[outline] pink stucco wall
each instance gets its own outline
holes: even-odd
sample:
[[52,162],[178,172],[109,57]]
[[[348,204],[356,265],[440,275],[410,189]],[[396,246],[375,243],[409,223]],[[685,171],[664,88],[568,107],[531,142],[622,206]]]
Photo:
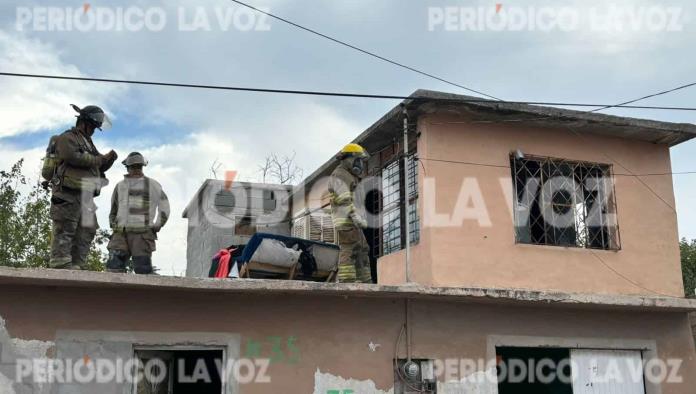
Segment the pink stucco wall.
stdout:
[[[512,210],[511,175],[509,167],[509,152],[519,149],[529,155],[554,157],[574,160],[612,164],[614,173],[649,174],[671,172],[669,146],[588,134],[581,138],[566,129],[546,129],[513,124],[470,123],[461,118],[438,115],[420,117],[418,150],[424,167],[419,173],[421,229],[421,242],[413,247],[412,262],[412,275],[417,282],[438,286],[497,287],[600,293],[684,295],[680,267],[676,212],[666,204],[675,206],[671,175],[634,177],[615,176],[616,203],[621,243],[620,251],[590,251],[585,249],[515,244]],[[478,220],[468,219],[459,224],[445,227],[432,225],[433,213],[450,215],[454,212],[463,182],[467,178],[477,181],[491,225],[481,225]],[[403,252],[381,257],[378,265],[380,284],[404,283],[404,259]],[[477,166],[428,160],[430,159],[491,164],[502,167]],[[434,186],[428,191],[424,184],[434,181]],[[650,191],[648,187],[661,197],[662,201]]]
[[[272,393],[315,393],[317,370],[347,379],[370,380],[381,390],[389,390],[394,384],[393,361],[401,327],[405,322],[404,299],[304,296],[278,294],[234,294],[217,292],[212,288],[208,291],[136,289],[130,288],[63,286],[28,286],[3,284],[0,288],[0,319],[4,320],[8,337],[23,341],[16,343],[27,345],[37,340],[53,342],[72,331],[91,333],[126,332],[136,337],[141,333],[153,333],[163,338],[175,337],[192,345],[192,338],[202,333],[240,335],[240,353],[245,356],[249,341],[263,343],[261,357],[273,355],[269,338],[296,338],[296,361],[290,362],[284,357],[268,369],[271,382],[240,385],[241,394]],[[491,359],[487,346],[493,336],[520,336],[533,339],[561,338],[583,340],[606,339],[614,342],[609,348],[623,349],[627,340],[654,341],[656,354],[661,359],[680,359],[682,382],[662,385],[662,394],[691,394],[696,384],[696,356],[686,313],[651,312],[636,310],[583,309],[555,304],[492,304],[415,300],[411,302],[412,355],[416,358],[441,359]],[[94,358],[111,356],[103,342],[95,345],[87,356]],[[402,341],[398,357],[405,357],[405,347]],[[288,349],[283,345],[281,351],[288,356]],[[369,344],[379,344],[371,350]]]

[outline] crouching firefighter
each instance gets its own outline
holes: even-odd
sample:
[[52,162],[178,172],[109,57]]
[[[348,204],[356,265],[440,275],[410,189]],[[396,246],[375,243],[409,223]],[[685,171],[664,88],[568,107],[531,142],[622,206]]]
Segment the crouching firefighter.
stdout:
[[341,162],[330,176],[328,188],[330,197],[330,203],[333,223],[337,233],[338,243],[340,250],[338,272],[338,282],[355,282],[372,283],[371,271],[369,259],[369,247],[363,231],[367,226],[367,220],[357,212],[354,204],[355,198],[355,190],[364,172],[366,162],[369,156],[363,147],[357,144],[347,144],[336,157]]
[[73,109],[78,113],[75,127],[51,138],[43,164],[42,175],[45,180],[43,186],[52,191],[50,214],[52,221],[52,235],[49,267],[57,269],[86,269],[86,260],[98,227],[94,197],[98,196],[102,188],[109,183],[105,175],[118,157],[113,150],[105,155],[100,154],[91,139],[96,129],[106,129],[111,127],[111,122],[102,109],[96,106],[89,106],[82,108],[72,105]]
[[127,173],[122,181],[117,184],[113,192],[109,219],[113,233],[107,248],[109,252],[109,259],[107,263],[107,269],[111,272],[125,272],[131,258],[133,271],[137,274],[153,274],[151,257],[156,248],[157,234],[166,223],[170,214],[170,206],[167,196],[158,182],[144,175],[142,168],[148,164],[143,155],[137,152],[133,152],[122,162],[126,167]]

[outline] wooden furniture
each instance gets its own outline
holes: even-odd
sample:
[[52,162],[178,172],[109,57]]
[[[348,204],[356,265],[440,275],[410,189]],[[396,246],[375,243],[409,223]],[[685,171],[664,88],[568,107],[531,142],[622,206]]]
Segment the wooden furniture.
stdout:
[[[286,279],[291,280],[297,279],[300,264],[297,263],[290,267],[281,267],[265,263],[251,261],[243,265],[240,270],[239,275],[240,278],[253,278],[253,272],[261,272],[282,275],[286,276]],[[336,270],[328,271],[324,271],[318,270],[313,273],[312,279],[319,281],[332,282],[336,280]]]

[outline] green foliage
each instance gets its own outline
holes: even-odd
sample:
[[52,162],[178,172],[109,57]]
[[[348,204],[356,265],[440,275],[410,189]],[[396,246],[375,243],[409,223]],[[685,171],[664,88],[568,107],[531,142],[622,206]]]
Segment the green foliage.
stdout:
[[685,293],[687,297],[694,298],[696,297],[695,290],[696,292],[696,240],[687,241],[684,237],[680,242],[681,262]]
[[[50,193],[42,188],[40,184],[30,185],[28,180],[22,173],[23,160],[19,160],[9,171],[0,171],[0,265],[13,267],[42,268],[47,267],[50,259],[51,228],[50,209]],[[93,271],[105,271],[104,262],[107,256],[103,251],[103,247],[108,240],[108,235],[106,231],[100,230],[90,251],[87,261],[89,269]]]

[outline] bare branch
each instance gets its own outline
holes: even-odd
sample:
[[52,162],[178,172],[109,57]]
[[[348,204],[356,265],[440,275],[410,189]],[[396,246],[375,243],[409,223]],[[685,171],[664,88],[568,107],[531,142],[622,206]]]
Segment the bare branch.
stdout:
[[300,180],[303,174],[303,170],[299,167],[297,165],[295,161],[296,155],[296,151],[290,156],[282,156],[282,157],[275,153],[269,154],[265,159],[264,164],[258,166],[262,181],[264,183],[268,182],[280,184],[290,184]]

